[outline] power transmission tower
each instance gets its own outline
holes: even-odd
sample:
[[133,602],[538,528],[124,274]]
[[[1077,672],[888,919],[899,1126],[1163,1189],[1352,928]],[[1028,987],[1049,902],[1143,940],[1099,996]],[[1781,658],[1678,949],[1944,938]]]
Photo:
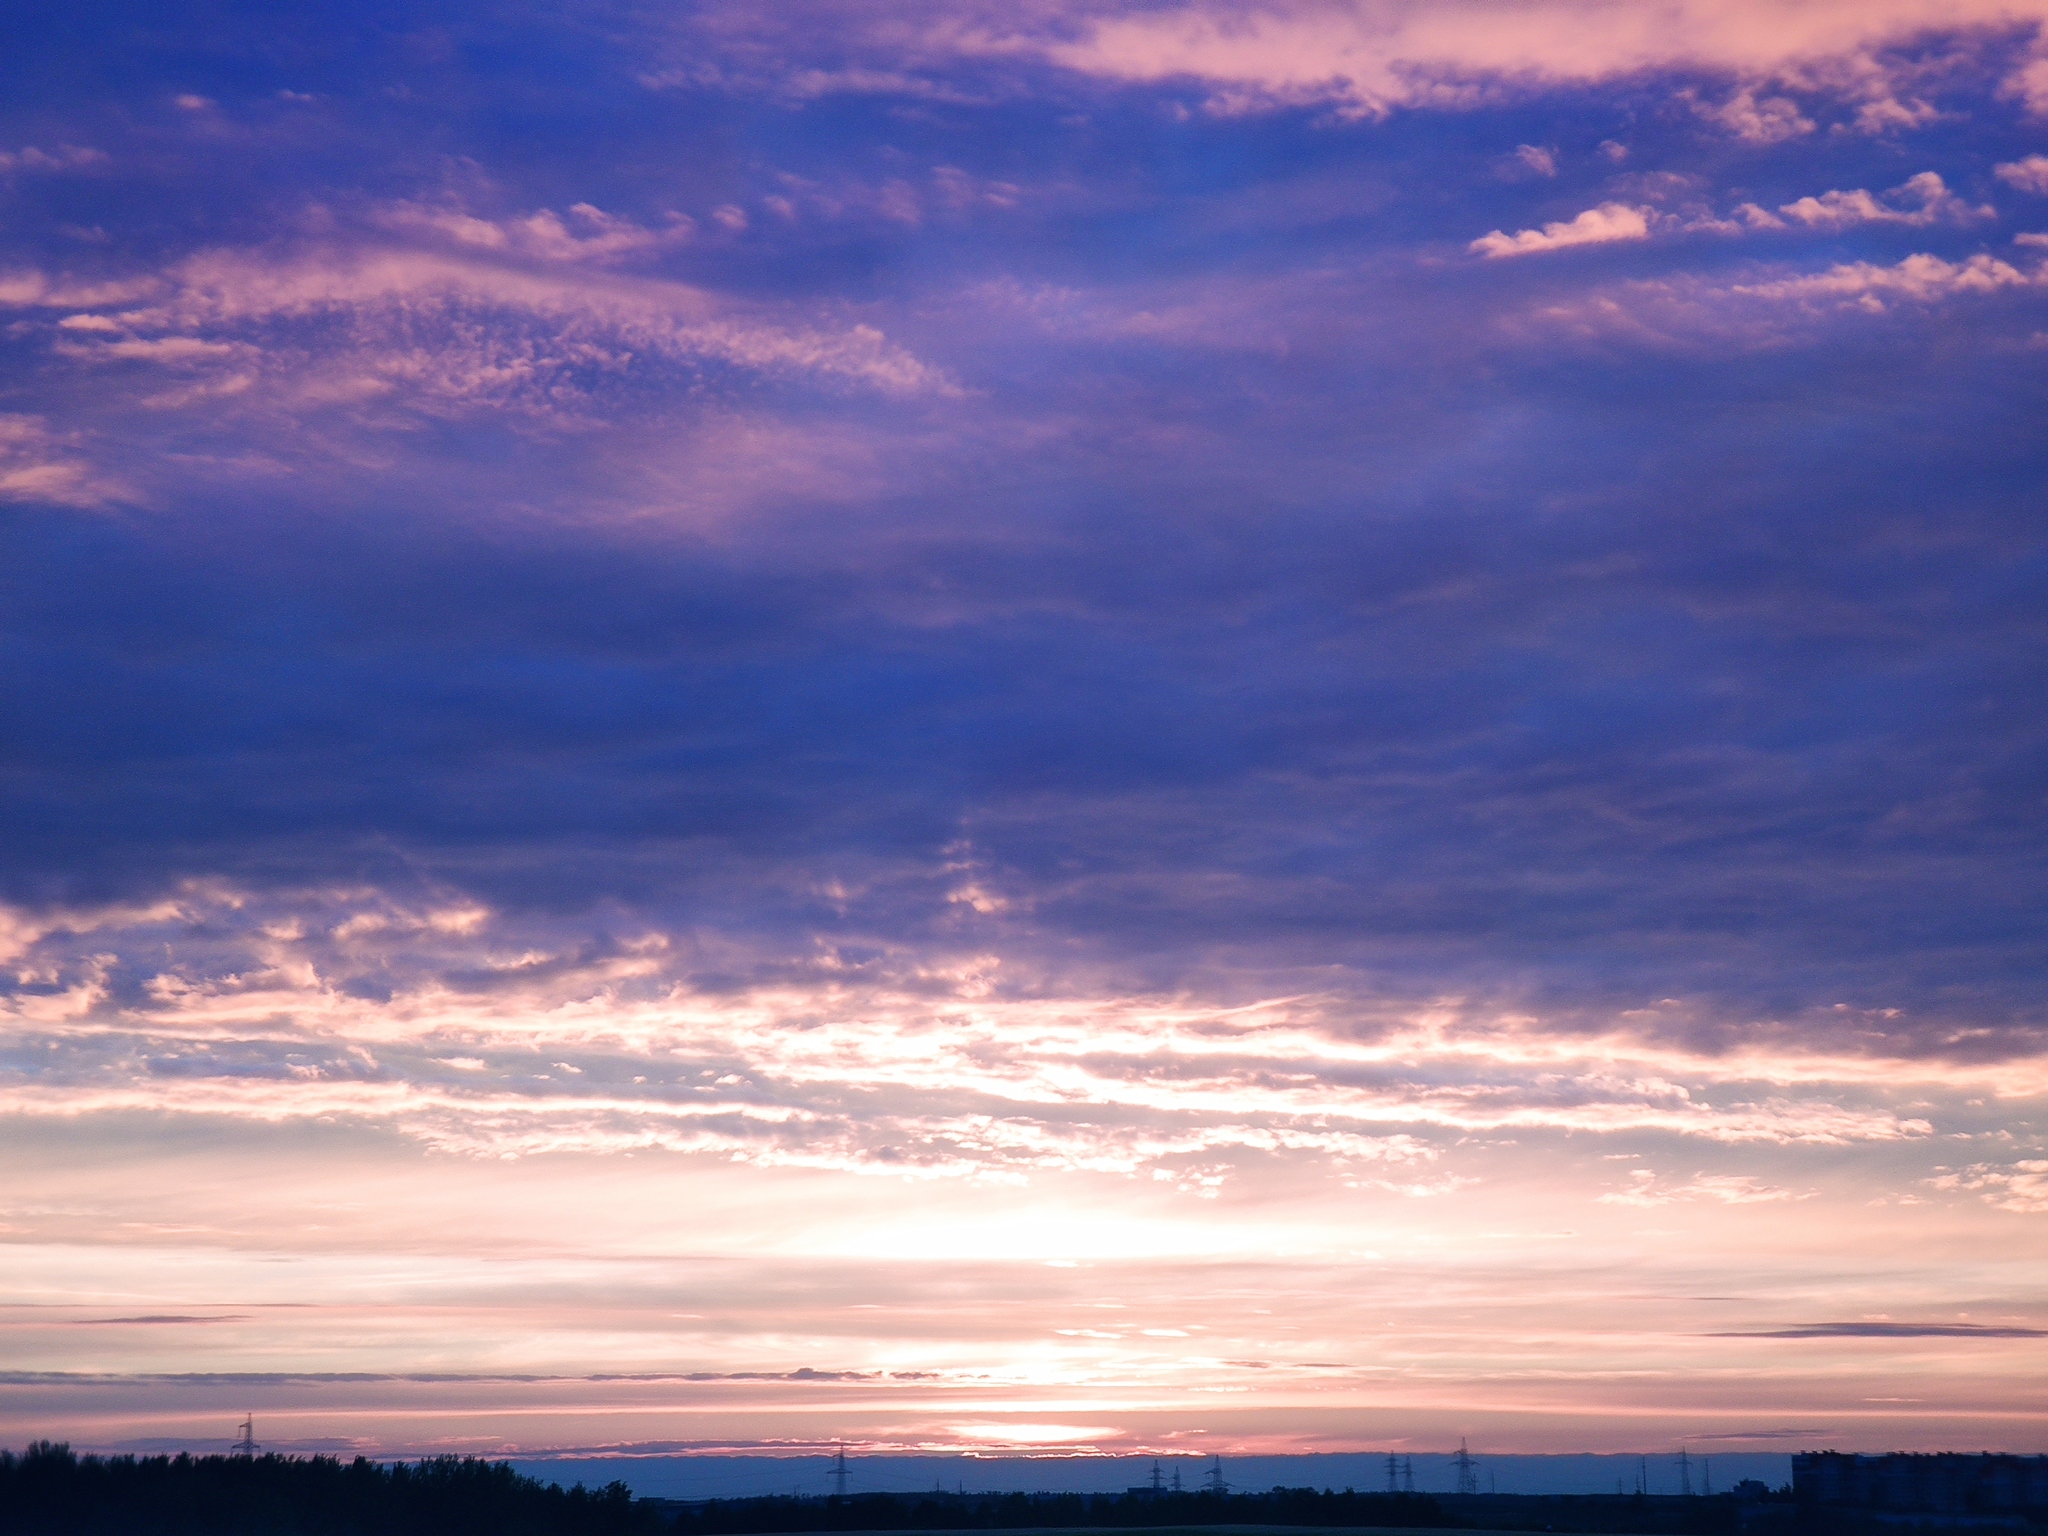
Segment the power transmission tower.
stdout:
[[1219,1454],[1212,1456],[1212,1463],[1207,1473],[1207,1481],[1208,1491],[1220,1496],[1228,1494],[1228,1484],[1225,1482]]
[[1156,1497],[1163,1492],[1163,1479],[1159,1462],[1156,1459],[1152,1471],[1150,1485],[1152,1494]]
[[1386,1458],[1387,1492],[1393,1494],[1398,1492],[1399,1459],[1395,1454],[1389,1453]]
[[1182,1473],[1178,1462],[1172,1477],[1172,1491],[1177,1495],[1182,1492]]
[[1407,1493],[1414,1493],[1414,1472],[1412,1460],[1412,1455],[1403,1457],[1403,1491]]
[[836,1495],[843,1499],[847,1493],[847,1484],[849,1473],[843,1442],[838,1448],[835,1463],[831,1474],[836,1483]]
[[1690,1473],[1690,1464],[1686,1448],[1681,1447],[1678,1458],[1682,1496],[1691,1496],[1692,1492]]
[[1455,1486],[1457,1494],[1477,1494],[1477,1482],[1473,1462],[1465,1439],[1461,1437],[1459,1449],[1452,1459],[1456,1473]]
[[247,1416],[240,1427],[240,1435],[230,1448],[233,1454],[250,1457],[254,1456],[259,1447],[253,1439],[253,1414]]

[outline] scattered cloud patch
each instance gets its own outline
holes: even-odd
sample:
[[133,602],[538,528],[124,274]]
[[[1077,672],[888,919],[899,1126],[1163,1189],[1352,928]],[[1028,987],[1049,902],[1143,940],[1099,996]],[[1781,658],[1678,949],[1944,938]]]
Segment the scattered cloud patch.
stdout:
[[1961,295],[1975,295],[2035,286],[2043,280],[2039,267],[2028,272],[1998,258],[1981,253],[1957,263],[1929,254],[1915,254],[1889,266],[1863,262],[1838,264],[1825,272],[1734,287],[1733,292],[1768,299],[1809,301],[1834,300],[1881,312],[1889,299],[1928,303]]
[[1926,1181],[1933,1187],[1942,1190],[1975,1192],[1988,1203],[2000,1209],[2027,1214],[2048,1213],[2048,1160],[2026,1159],[2003,1165],[1980,1163],[1958,1170],[1944,1172]]
[[1819,196],[1807,196],[1781,206],[1778,212],[1789,222],[1811,229],[1837,230],[1868,223],[1888,223],[1921,228],[1941,222],[1965,223],[1997,216],[1989,205],[1972,206],[1951,192],[1940,175],[1927,170],[1876,198],[1866,190],[1830,191]]
[[2021,64],[2005,83],[2003,94],[2022,101],[2034,117],[2048,117],[2048,51],[2037,42],[2033,56]]
[[1994,169],[1998,179],[2020,191],[2037,196],[2048,196],[2048,154],[2033,154],[2016,161],[1997,164]]
[[379,212],[379,222],[390,229],[426,234],[459,247],[524,256],[541,262],[602,263],[649,255],[690,240],[695,223],[682,214],[669,214],[660,229],[651,229],[610,214],[586,202],[578,202],[563,215],[545,208],[523,216],[496,221],[480,218],[458,208],[397,204]]
[[1648,210],[1619,203],[1606,203],[1582,212],[1570,220],[1553,221],[1538,229],[1525,229],[1511,235],[1498,229],[1471,242],[1468,249],[1484,258],[1495,259],[1536,254],[1585,245],[1647,239],[1650,227]]
[[17,171],[53,173],[99,167],[109,163],[109,156],[101,150],[61,143],[55,150],[47,151],[31,146],[16,150],[0,150],[0,174]]
[[0,500],[96,509],[124,498],[121,486],[101,476],[81,454],[76,436],[53,432],[42,417],[0,414]]
[[1776,145],[1814,132],[1816,125],[1791,98],[1782,95],[1759,97],[1755,88],[1744,88],[1719,104],[1695,103],[1702,116],[1722,127],[1744,143],[1756,146]]

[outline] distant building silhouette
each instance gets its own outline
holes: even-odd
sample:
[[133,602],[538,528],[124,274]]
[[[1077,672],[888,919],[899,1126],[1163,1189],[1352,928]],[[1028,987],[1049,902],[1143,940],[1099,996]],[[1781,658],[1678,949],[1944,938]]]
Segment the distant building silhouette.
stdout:
[[1793,1491],[1798,1504],[1946,1515],[2036,1513],[2048,1516],[2048,1456],[1943,1453],[1866,1455],[1832,1452],[1794,1454]]

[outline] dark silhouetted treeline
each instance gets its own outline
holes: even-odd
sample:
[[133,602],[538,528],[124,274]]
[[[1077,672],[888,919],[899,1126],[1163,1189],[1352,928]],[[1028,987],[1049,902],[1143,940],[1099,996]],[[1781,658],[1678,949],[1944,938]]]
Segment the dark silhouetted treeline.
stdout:
[[40,1442],[21,1454],[0,1451],[0,1529],[7,1536],[657,1536],[668,1524],[653,1508],[635,1502],[623,1482],[593,1492],[579,1486],[566,1491],[517,1473],[506,1464],[446,1456],[408,1465],[275,1456],[79,1457],[66,1446]]
[[864,1494],[841,1498],[760,1497],[674,1506],[678,1536],[765,1536],[769,1533],[1067,1528],[1139,1529],[1217,1525],[1336,1527],[1450,1528],[1458,1525],[1431,1496],[1276,1488],[1266,1493],[1025,1494]]

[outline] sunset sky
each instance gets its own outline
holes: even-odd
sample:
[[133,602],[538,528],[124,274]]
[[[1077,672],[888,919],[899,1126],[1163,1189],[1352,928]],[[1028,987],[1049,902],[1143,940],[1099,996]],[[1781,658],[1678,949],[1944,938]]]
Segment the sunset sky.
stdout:
[[0,1444],[221,1448],[247,1411],[275,1449],[1213,1452],[1924,1449],[2048,1449],[2048,0],[591,0],[174,6],[84,1],[16,9],[0,65]]

